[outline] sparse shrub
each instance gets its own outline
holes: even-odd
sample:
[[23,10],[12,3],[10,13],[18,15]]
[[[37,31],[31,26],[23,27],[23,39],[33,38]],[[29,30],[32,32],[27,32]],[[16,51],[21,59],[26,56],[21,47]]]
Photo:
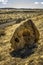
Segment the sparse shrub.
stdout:
[[22,18],[18,18],[16,21],[16,23],[19,23],[24,20]]
[[0,29],[0,37],[5,35],[5,33],[4,29]]

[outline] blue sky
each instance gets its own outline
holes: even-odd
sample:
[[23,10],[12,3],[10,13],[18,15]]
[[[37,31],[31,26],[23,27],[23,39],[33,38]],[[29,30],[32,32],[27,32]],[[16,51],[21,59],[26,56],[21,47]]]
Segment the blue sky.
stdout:
[[43,10],[43,0],[0,0],[0,8],[5,8],[3,7],[9,8],[7,7],[14,8],[42,8]]

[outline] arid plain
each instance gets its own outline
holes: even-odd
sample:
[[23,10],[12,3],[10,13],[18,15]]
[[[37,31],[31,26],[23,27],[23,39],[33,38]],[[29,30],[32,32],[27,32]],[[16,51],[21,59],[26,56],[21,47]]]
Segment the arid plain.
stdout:
[[[22,10],[8,9],[0,9],[0,65],[43,65],[43,10],[42,9],[40,10],[41,9],[37,10],[36,8],[36,10],[32,9],[34,10],[29,9],[31,10]],[[29,19],[33,21],[33,22],[36,26],[38,30],[40,35],[39,38],[38,43],[37,41],[37,46],[34,50],[33,48],[34,52],[30,54],[30,55],[25,58],[17,57],[12,56],[14,57],[12,57],[11,53],[13,50],[11,46],[11,45],[10,41],[15,30],[17,26],[18,25],[22,22],[27,20],[28,19]]]

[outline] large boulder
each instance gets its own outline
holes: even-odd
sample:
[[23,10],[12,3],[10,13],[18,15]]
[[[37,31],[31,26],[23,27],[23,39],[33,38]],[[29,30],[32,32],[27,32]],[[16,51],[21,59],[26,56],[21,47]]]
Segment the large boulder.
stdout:
[[39,33],[35,25],[32,20],[26,20],[18,24],[18,26],[17,26],[13,35],[10,42],[11,42],[11,47],[15,50],[17,50],[23,48],[25,46],[32,46],[34,44],[38,44],[36,42],[38,41],[39,37]]

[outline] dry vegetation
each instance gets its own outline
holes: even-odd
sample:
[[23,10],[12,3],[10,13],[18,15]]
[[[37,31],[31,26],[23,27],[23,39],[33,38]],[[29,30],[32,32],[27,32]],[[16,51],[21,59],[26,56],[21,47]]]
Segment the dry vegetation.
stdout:
[[[29,11],[29,12],[24,12],[24,11],[21,11],[19,12],[19,11],[16,11],[14,12],[14,10],[11,10],[11,12],[10,13],[8,13],[9,11],[8,9],[7,12],[5,10],[3,11],[3,10],[0,10],[1,13],[0,13],[0,25],[3,25],[0,27],[0,65],[43,65],[43,11],[40,10],[39,12],[37,10],[35,12],[33,11],[33,12],[31,12]],[[34,53],[31,54],[30,56],[27,57],[27,58],[21,58],[21,57],[12,57],[12,55],[10,54],[14,50],[11,48],[11,44],[10,41],[15,29],[17,27],[17,25],[19,25],[20,22],[25,21],[26,19],[31,19],[34,23],[39,31],[40,35],[39,41],[37,42],[37,45],[38,47],[34,49]],[[6,23],[9,23],[9,22],[15,22],[16,23],[8,26]],[[6,27],[5,26],[3,26],[4,23],[5,25],[7,25]],[[3,12],[3,13],[2,12]],[[15,21],[16,21],[16,22]]]

